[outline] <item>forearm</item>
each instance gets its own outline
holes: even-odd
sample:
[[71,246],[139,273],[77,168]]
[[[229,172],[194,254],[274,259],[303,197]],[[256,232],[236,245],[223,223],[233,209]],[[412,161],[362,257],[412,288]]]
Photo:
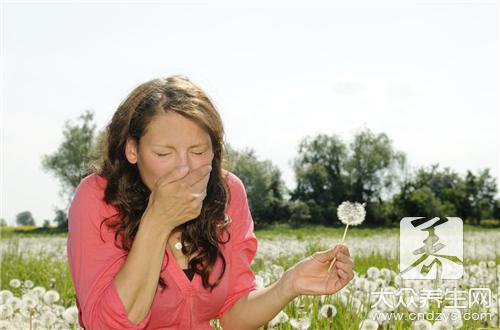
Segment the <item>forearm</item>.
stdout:
[[247,295],[239,299],[231,309],[224,314],[220,321],[222,328],[232,330],[238,330],[255,329],[266,324],[272,319],[292,300],[298,295],[293,292],[291,282],[291,274],[288,270],[279,280],[267,287],[251,292]]
[[160,229],[154,222],[151,215],[145,214],[142,219],[135,238],[126,260],[122,267],[115,277],[115,283],[118,293],[127,312],[129,320],[137,324],[143,320],[150,310],[156,291],[168,237],[171,231],[170,229]]

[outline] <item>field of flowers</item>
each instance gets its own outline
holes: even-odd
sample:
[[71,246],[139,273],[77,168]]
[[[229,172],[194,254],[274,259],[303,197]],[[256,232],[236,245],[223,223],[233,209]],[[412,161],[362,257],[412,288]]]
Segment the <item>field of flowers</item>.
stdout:
[[[350,232],[345,244],[349,247],[355,262],[355,279],[340,292],[330,296],[302,296],[295,299],[264,328],[271,329],[471,329],[499,327],[500,255],[500,230],[467,228],[464,234],[464,248],[465,276],[460,280],[429,281],[403,280],[398,273],[398,258],[399,238],[397,229],[355,229]],[[17,235],[10,235],[0,240],[1,273],[0,294],[0,329],[31,329],[50,329],[79,329],[72,285],[66,260],[66,238],[62,236],[29,237]],[[252,265],[257,281],[257,287],[265,287],[279,278],[285,270],[301,259],[336,244],[342,236],[342,229],[317,227],[295,229],[278,227],[268,230],[256,231],[259,241],[258,253]],[[452,308],[444,293],[465,294],[477,289],[491,293],[489,303],[481,302],[469,308]],[[409,316],[418,314],[427,319],[410,320]],[[218,327],[217,321],[213,320],[213,326]]]

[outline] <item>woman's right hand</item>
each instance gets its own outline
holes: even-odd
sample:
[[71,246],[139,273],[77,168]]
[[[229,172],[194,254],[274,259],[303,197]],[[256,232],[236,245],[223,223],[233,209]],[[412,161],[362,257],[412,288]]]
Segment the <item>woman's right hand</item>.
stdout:
[[189,171],[188,167],[186,166],[176,168],[158,179],[153,187],[145,213],[151,213],[154,220],[162,227],[172,230],[186,222],[195,218],[200,214],[202,207],[203,201],[206,195],[206,191],[212,167],[209,163],[196,169]]

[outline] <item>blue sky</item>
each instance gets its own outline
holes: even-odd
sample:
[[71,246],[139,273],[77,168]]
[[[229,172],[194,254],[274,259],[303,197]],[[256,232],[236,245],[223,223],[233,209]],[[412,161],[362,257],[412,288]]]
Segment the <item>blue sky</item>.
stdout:
[[38,224],[54,217],[54,207],[65,205],[58,195],[59,182],[41,168],[42,155],[53,153],[62,141],[62,131],[65,120],[74,120],[86,109],[94,109],[98,130],[105,126],[119,103],[138,84],[156,77],[184,74],[204,89],[220,111],[226,130],[226,141],[239,148],[247,146],[253,148],[261,159],[270,159],[281,168],[286,185],[292,189],[295,184],[291,163],[296,154],[298,142],[306,136],[321,133],[336,134],[348,141],[363,127],[388,134],[397,149],[405,152],[412,167],[439,163],[460,172],[488,168],[497,178],[499,161],[498,112],[498,12],[496,2],[364,2],[267,3],[129,3],[3,3],[2,24],[3,85],[2,92],[2,150],[1,215],[12,225],[17,213],[27,210],[32,212]]

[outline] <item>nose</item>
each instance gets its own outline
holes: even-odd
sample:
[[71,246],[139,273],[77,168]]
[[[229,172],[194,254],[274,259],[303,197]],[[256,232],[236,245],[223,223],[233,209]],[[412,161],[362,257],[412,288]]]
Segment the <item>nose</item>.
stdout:
[[178,154],[178,158],[177,167],[186,166],[188,167],[189,171],[190,171],[194,168],[193,165],[192,161],[188,155],[188,154],[187,150],[186,152],[179,152]]

